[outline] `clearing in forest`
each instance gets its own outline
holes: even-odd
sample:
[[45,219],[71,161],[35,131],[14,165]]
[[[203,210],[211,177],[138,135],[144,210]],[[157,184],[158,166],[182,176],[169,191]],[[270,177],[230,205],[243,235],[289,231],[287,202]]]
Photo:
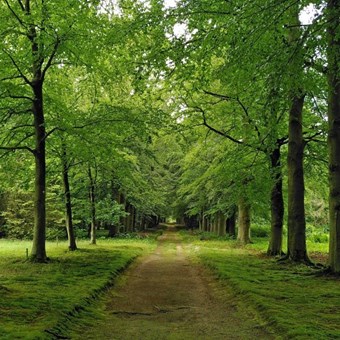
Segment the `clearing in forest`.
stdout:
[[167,230],[159,239],[159,246],[152,254],[138,260],[122,277],[119,283],[109,292],[105,301],[105,310],[103,320],[93,328],[87,329],[86,334],[82,333],[81,338],[92,339],[252,339],[256,338],[265,339],[275,338],[263,328],[256,316],[244,308],[240,308],[239,300],[232,291],[223,287],[223,290],[209,273],[198,265],[189,261],[181,244],[178,234]]

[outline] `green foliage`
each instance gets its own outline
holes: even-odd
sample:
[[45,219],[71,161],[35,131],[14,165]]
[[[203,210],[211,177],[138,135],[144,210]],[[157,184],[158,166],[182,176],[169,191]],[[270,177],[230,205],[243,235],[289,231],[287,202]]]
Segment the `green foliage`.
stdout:
[[[34,204],[33,199],[34,193],[17,187],[5,189],[8,191],[4,195],[5,206],[1,214],[3,218],[3,225],[1,229],[4,233],[6,237],[14,239],[31,239],[33,232],[33,212],[32,208]],[[47,226],[46,235],[47,239],[55,239],[56,237],[65,238],[66,236],[66,232],[64,222],[64,215],[62,211],[62,206],[57,192],[61,189],[57,186],[51,186],[47,196],[47,208],[48,212],[47,217]]]
[[270,234],[270,227],[268,224],[266,225],[258,223],[252,223],[251,228],[251,237],[262,238],[269,238]]
[[327,243],[329,240],[329,232],[328,227],[315,226],[307,224],[306,229],[306,235],[308,240],[315,243]]
[[104,197],[106,198],[100,200],[97,205],[97,219],[102,222],[111,225],[117,225],[119,222],[120,217],[122,217],[126,216],[126,214],[124,210],[124,207],[120,204],[119,204],[109,196]]

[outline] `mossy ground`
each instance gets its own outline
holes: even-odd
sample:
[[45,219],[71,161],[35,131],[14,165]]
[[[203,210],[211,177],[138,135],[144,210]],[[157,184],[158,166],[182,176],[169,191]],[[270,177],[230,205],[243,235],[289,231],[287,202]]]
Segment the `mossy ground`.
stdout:
[[[155,248],[156,243],[152,240],[123,239],[125,240],[99,240],[97,246],[90,246],[87,241],[79,241],[79,250],[75,252],[68,252],[66,243],[47,243],[48,255],[52,260],[47,264],[37,264],[25,262],[26,248],[30,249],[31,243],[24,241],[10,241],[0,240],[0,313],[1,317],[0,332],[0,339],[53,339],[52,333],[72,337],[73,331],[80,332],[100,319],[102,300],[96,298],[111,284],[120,271],[137,256],[149,252]],[[265,238],[254,239],[253,244],[242,247],[233,240],[204,237],[186,232],[181,232],[185,245],[185,249],[195,261],[202,263],[213,271],[222,284],[232,288],[240,302],[259,312],[269,328],[281,339],[340,339],[340,279],[315,275],[317,271],[304,265],[280,264],[276,260],[264,256],[268,242]],[[327,243],[309,243],[308,246],[312,259],[319,262],[326,260]]]
[[52,260],[47,264],[38,264],[26,262],[26,248],[31,248],[31,243],[27,241],[0,241],[0,313],[1,317],[0,334],[0,339],[40,339],[51,338],[51,334],[45,331],[53,329],[60,323],[66,323],[66,319],[81,310],[114,280],[118,273],[123,269],[137,256],[152,250],[155,246],[155,242],[151,240],[99,240],[97,246],[89,245],[87,240],[78,242],[79,250],[72,252],[66,251],[68,245],[64,242],[55,243],[51,242],[47,244],[48,257]]

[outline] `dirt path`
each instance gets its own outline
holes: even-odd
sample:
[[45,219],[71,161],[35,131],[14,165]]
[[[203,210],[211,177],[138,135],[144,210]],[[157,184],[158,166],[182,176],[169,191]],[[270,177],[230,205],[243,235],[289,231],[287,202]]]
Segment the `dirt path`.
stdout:
[[237,299],[228,289],[222,287],[203,269],[189,262],[185,255],[178,236],[173,232],[168,231],[160,239],[159,245],[155,252],[147,257],[141,259],[123,275],[122,281],[110,291],[107,299],[105,311],[105,321],[81,336],[82,339],[206,339],[272,339],[273,337],[260,327],[250,314],[236,307]]

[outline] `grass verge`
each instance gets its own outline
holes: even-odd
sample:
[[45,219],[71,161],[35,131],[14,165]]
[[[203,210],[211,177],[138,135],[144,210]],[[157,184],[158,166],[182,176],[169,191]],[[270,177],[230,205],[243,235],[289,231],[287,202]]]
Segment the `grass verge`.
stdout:
[[[238,296],[242,297],[242,301],[258,311],[265,320],[269,328],[273,329],[280,339],[340,339],[340,283],[339,279],[315,276],[315,270],[302,265],[280,264],[275,260],[264,256],[268,240],[255,240],[255,244],[240,248],[234,240],[199,240],[199,236],[187,236],[187,246],[195,258],[213,271],[224,284],[231,286]],[[317,244],[314,249],[314,245],[310,244],[310,249],[319,256],[325,252],[326,245]]]
[[25,262],[26,248],[30,248],[30,243],[25,241],[0,241],[0,313],[1,317],[0,332],[0,339],[51,339],[62,335],[74,316],[86,310],[87,306],[112,284],[115,278],[135,257],[154,249],[156,243],[152,240],[100,240],[96,246],[89,245],[87,240],[78,243],[80,250],[73,252],[68,252],[66,243],[47,243],[48,255],[51,259],[50,264],[37,264]]

